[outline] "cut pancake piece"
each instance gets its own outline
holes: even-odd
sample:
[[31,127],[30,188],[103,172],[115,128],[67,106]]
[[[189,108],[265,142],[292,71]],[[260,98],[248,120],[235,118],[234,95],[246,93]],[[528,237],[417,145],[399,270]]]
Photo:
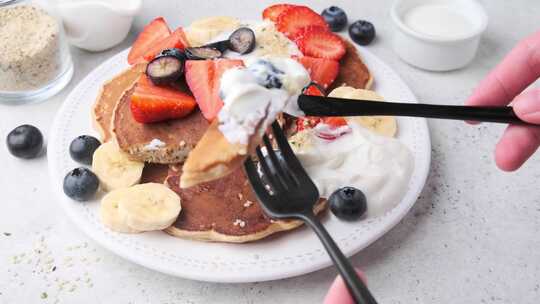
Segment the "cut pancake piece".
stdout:
[[131,88],[140,76],[146,70],[146,63],[141,63],[131,67],[104,84],[95,102],[92,112],[93,120],[93,124],[95,128],[100,134],[102,143],[110,140],[112,136],[111,131],[112,120],[113,112],[118,102],[124,93]]
[[[180,166],[171,166],[165,183],[182,198],[182,211],[174,224],[164,231],[176,237],[205,241],[240,243],[255,241],[281,231],[291,230],[300,226],[303,222],[295,220],[285,221],[280,220],[274,221],[267,217],[261,209],[245,175],[241,168],[237,168],[228,176],[187,189],[179,189],[179,179],[182,174]],[[319,213],[325,209],[326,201],[321,199],[315,207],[315,212]]]
[[183,173],[180,180],[180,188],[187,188],[198,184],[224,177],[240,167],[244,161],[248,156],[248,147],[240,144],[231,144],[218,128],[217,118],[210,126],[205,134],[190,153],[183,167]]
[[[130,98],[134,88],[132,88],[124,93],[117,105],[114,112],[112,129],[115,137],[121,149],[129,154],[132,159],[152,163],[172,164],[184,161],[189,152],[197,143],[201,138],[208,127],[209,123],[204,118],[198,109],[184,118],[163,122],[147,124],[138,123],[133,117],[130,107]],[[183,92],[189,92],[185,87]]]

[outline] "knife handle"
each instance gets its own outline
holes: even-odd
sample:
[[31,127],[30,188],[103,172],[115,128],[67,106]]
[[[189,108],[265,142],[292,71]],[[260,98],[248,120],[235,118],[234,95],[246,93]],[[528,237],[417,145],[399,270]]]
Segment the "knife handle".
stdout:
[[502,123],[539,126],[539,125],[526,122],[520,119],[514,112],[512,107],[506,106],[501,107],[483,106],[468,106],[440,105],[409,103],[400,103],[347,99],[304,95],[300,95],[298,101],[299,108],[308,116],[371,116],[376,115],[418,117],[486,122]]

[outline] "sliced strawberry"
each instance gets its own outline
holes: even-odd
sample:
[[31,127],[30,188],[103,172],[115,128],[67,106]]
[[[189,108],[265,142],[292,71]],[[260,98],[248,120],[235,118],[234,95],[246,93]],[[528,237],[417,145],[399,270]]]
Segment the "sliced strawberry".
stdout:
[[309,73],[312,81],[320,85],[326,90],[334,81],[337,77],[339,72],[339,62],[331,59],[317,58],[306,56],[294,58],[303,65]]
[[178,28],[171,34],[167,37],[160,41],[156,43],[149,49],[145,53],[143,57],[146,61],[150,61],[156,57],[161,51],[165,49],[176,48],[183,49],[188,46],[187,39],[184,32],[182,28]]
[[144,73],[138,81],[134,92],[131,97],[131,102],[130,106],[133,117],[137,122],[144,123],[151,123],[184,117],[193,111],[197,105],[194,98],[190,95],[173,88],[155,86]]
[[323,92],[322,92],[315,86],[309,86],[308,88],[303,91],[304,96],[305,95],[316,96],[324,96]]
[[277,4],[270,6],[265,9],[262,14],[263,19],[267,19],[273,21],[271,22],[276,22],[280,14],[287,9],[295,6],[297,5],[285,4]]
[[305,6],[295,6],[286,9],[279,15],[276,22],[276,26],[278,30],[284,34],[290,39],[294,41],[300,30],[305,27],[311,26],[315,26],[324,28],[328,29],[328,25],[325,21],[324,18],[314,11],[309,8]]
[[129,53],[128,58],[128,63],[131,65],[143,61],[143,56],[153,45],[169,36],[171,32],[163,18],[161,17],[155,19],[147,25],[139,35],[133,45]]
[[300,28],[297,32],[295,38],[294,36],[294,41],[295,43],[307,33],[314,31],[330,31],[328,27],[324,27],[319,25],[311,25],[306,27]]
[[186,81],[196,100],[202,113],[207,120],[212,121],[217,115],[223,106],[223,102],[219,95],[221,77],[226,70],[236,67],[244,66],[243,61],[239,60],[217,59],[219,60],[187,60],[185,66],[185,73]]
[[343,41],[340,37],[333,33],[326,31],[314,29],[314,30],[307,32],[300,38],[296,40],[296,42],[301,52],[306,56],[336,60],[340,60],[346,53],[346,47]]

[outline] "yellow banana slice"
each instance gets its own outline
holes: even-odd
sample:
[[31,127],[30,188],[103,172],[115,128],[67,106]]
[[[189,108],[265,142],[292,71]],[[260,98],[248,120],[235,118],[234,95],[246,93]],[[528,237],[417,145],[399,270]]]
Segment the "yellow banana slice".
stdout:
[[112,141],[103,144],[94,152],[92,165],[93,171],[98,177],[102,188],[107,191],[128,187],[139,183],[144,166],[144,162],[133,161],[129,159],[127,154],[120,150],[116,142]]
[[153,183],[147,183],[133,186],[127,189],[128,191],[121,198],[118,205],[118,213],[121,218],[125,219],[127,225],[134,230],[143,231],[147,231],[162,230],[172,225],[177,218],[181,210],[181,206],[180,197],[173,191],[163,184]]
[[102,198],[100,206],[100,215],[102,223],[108,228],[114,231],[122,233],[137,233],[141,231],[132,228],[127,225],[126,219],[119,214],[118,206],[120,201],[123,197],[127,196],[129,192],[129,188],[121,188],[108,193]]
[[237,18],[222,16],[215,16],[202,19],[195,21],[186,29],[186,35],[189,42],[191,46],[200,46],[208,43],[214,38],[220,34],[225,31],[232,31],[240,26],[240,22]]
[[[397,123],[395,118],[390,116],[365,116],[361,117],[348,117],[346,120],[357,123],[366,128],[380,135],[391,137],[395,137],[397,133]],[[384,101],[384,98],[373,91],[369,90],[357,89],[347,86],[343,86],[335,89],[328,95],[329,97],[353,99],[367,100],[380,101]]]

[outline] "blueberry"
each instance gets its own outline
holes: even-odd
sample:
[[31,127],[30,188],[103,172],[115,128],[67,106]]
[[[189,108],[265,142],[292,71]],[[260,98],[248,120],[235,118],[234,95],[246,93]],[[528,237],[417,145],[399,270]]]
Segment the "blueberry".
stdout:
[[328,200],[330,205],[330,209],[334,215],[341,219],[348,221],[352,221],[357,220],[364,215],[367,210],[367,201],[365,196],[362,191],[353,187],[345,187],[337,190],[333,192],[330,196]]
[[267,87],[269,89],[274,88],[278,89],[282,87],[282,83],[281,78],[284,74],[283,72],[274,66],[271,62],[264,60],[258,60],[258,61],[249,66],[248,68],[255,76],[259,85]]
[[242,54],[246,54],[251,52],[255,49],[256,41],[254,31],[249,28],[245,27],[241,27],[232,33],[229,38],[229,48],[233,51]]
[[75,200],[80,201],[86,201],[92,198],[96,192],[99,185],[99,181],[97,177],[93,172],[86,168],[81,167],[73,170],[68,173],[64,179],[63,188],[65,194],[69,197]]
[[186,60],[186,56],[184,51],[180,49],[176,48],[172,48],[170,49],[166,49],[162,51],[161,52],[157,57],[162,56],[173,56],[177,58],[182,61]]
[[335,6],[331,6],[331,7],[325,9],[321,14],[321,15],[325,20],[328,25],[329,25],[331,30],[335,32],[338,32],[344,29],[348,22],[348,19],[346,14],[344,10],[340,8]]
[[33,126],[29,125],[21,125],[10,132],[7,137],[6,141],[8,149],[12,155],[19,158],[30,159],[34,158],[38,156],[42,150],[43,146],[43,136],[39,129]]
[[92,164],[92,160],[94,151],[101,145],[100,141],[94,137],[87,135],[81,135],[74,139],[71,143],[69,149],[70,154],[72,159],[83,164],[90,165]]
[[359,20],[349,25],[349,35],[353,41],[360,45],[367,45],[371,43],[375,37],[376,33],[374,25],[370,22],[363,20]]

